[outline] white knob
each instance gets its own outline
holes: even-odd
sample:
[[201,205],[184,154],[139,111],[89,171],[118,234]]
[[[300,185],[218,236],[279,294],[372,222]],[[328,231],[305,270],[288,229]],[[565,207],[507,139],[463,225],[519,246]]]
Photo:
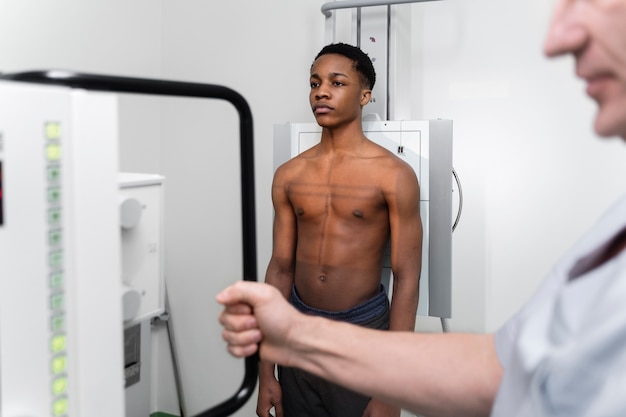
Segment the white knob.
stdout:
[[141,302],[141,296],[139,292],[135,289],[126,285],[122,285],[122,296],[123,316],[123,320],[126,321],[130,320],[138,314]]
[[120,210],[120,224],[123,229],[132,229],[139,223],[141,216],[143,208],[142,204],[136,199],[130,197],[120,196],[120,202],[119,200]]

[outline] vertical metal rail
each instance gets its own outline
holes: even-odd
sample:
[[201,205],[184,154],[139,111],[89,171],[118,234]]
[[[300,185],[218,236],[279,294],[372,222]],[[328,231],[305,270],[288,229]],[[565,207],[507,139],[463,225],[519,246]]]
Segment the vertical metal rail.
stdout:
[[321,11],[326,18],[325,38],[327,44],[335,42],[336,23],[336,19],[332,12],[334,10],[343,9],[356,8],[356,46],[361,48],[361,20],[363,7],[387,6],[386,15],[387,42],[386,43],[386,74],[385,87],[386,93],[384,99],[386,100],[385,113],[380,115],[385,120],[391,120],[390,74],[391,64],[391,5],[439,1],[443,0],[341,0],[324,3],[321,7]]
[[[88,90],[168,96],[189,97],[227,100],[238,110],[240,125],[241,198],[243,243],[243,279],[249,281],[257,281],[257,272],[254,175],[253,130],[251,110],[246,100],[237,92],[227,87],[217,85],[185,82],[79,73],[54,70],[45,70],[0,75],[0,79],[15,81],[66,86]],[[244,405],[251,395],[256,385],[258,366],[258,355],[245,358],[245,374],[240,388],[233,396],[196,416],[197,417],[217,417],[228,416]]]

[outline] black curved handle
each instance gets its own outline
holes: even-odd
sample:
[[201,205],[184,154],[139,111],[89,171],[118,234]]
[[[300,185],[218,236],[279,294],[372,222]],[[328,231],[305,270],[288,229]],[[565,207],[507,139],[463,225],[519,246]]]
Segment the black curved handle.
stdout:
[[[240,123],[241,199],[243,241],[243,279],[249,281],[257,281],[254,171],[252,114],[247,101],[237,92],[227,87],[216,85],[175,81],[90,74],[59,70],[45,70],[24,72],[0,75],[0,79],[34,83],[60,85],[89,90],[169,96],[221,99],[229,101],[238,111]],[[245,404],[250,397],[256,385],[258,369],[258,354],[245,359],[245,372],[243,382],[237,393],[223,402],[197,415],[197,417],[215,417],[228,416]]]

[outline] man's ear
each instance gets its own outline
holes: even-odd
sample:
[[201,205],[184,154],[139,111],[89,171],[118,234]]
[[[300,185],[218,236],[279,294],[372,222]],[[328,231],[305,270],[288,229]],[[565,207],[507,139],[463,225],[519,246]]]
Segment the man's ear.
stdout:
[[362,107],[369,103],[371,99],[372,90],[363,90],[360,104],[361,106]]

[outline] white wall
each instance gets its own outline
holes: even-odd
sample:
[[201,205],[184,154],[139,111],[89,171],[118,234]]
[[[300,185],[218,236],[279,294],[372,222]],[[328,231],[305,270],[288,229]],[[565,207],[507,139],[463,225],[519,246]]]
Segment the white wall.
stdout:
[[141,0],[130,2],[93,1],[88,3],[74,0],[57,0],[50,2],[31,0],[24,1],[2,0],[0,4],[0,70],[4,72],[28,69],[60,68],[84,71],[130,75],[156,76],[160,75],[160,56],[161,6],[153,1]]
[[[463,217],[454,237],[454,293],[452,329],[478,332],[495,329],[532,293],[553,262],[625,188],[616,179],[625,177],[624,144],[615,142],[598,145],[590,126],[595,107],[574,77],[571,59],[549,61],[540,54],[552,2],[505,0],[448,1],[403,6],[411,15],[411,70],[400,101],[411,107],[398,113],[413,118],[450,118],[454,120],[454,165],[462,180],[465,196]],[[51,2],[0,0],[0,71],[56,67],[103,73],[165,78],[226,85],[240,92],[249,102],[253,111],[255,135],[259,274],[261,279],[270,253],[272,211],[269,196],[272,168],[272,125],[278,122],[312,120],[308,106],[308,70],[313,57],[324,43],[324,18],[318,9],[325,1],[286,0],[211,2],[196,0],[127,2],[60,0]],[[238,385],[242,362],[229,358],[219,337],[213,294],[240,275],[239,204],[236,115],[227,103],[125,96],[122,101],[122,168],[164,173],[167,177],[167,272],[188,410],[192,414],[210,406]],[[253,415],[254,401],[237,415]]]
[[619,180],[626,175],[625,149],[621,140],[600,144],[591,129],[595,106],[584,94],[584,87],[574,76],[573,62],[569,57],[550,61],[542,56],[542,44],[549,20],[552,4],[543,0],[516,1],[510,0],[475,0],[471,2],[446,1],[413,6],[414,17],[422,29],[415,32],[417,50],[415,68],[421,76],[412,87],[415,99],[413,116],[419,118],[450,118],[454,120],[454,164],[461,178],[465,195],[464,214],[454,238],[454,300],[452,328],[456,330],[494,330],[526,300],[554,262],[625,188]]

